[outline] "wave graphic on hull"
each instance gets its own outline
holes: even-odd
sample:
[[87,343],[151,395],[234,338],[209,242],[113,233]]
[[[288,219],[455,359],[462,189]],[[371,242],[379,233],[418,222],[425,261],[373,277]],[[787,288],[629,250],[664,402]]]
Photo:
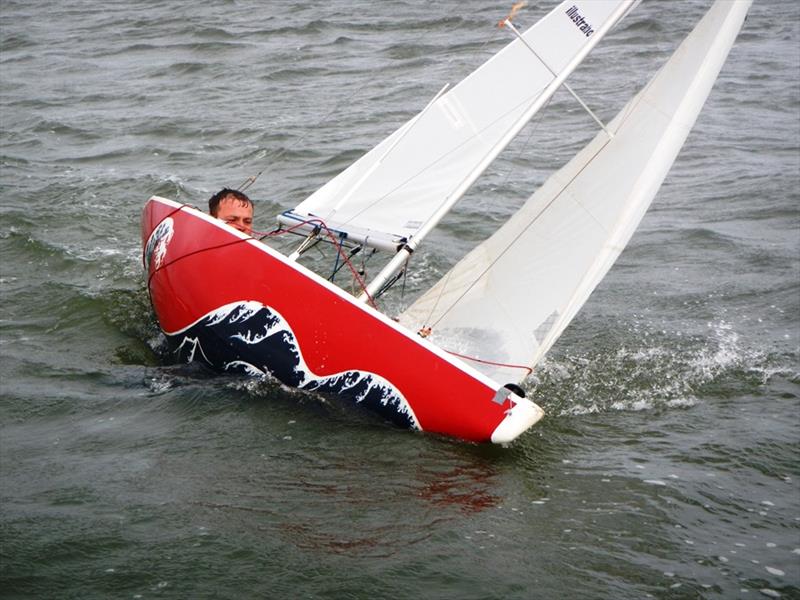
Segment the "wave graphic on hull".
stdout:
[[276,311],[256,301],[241,301],[228,304],[209,313],[187,328],[174,333],[165,333],[171,347],[181,362],[202,361],[217,371],[241,373],[253,376],[271,376],[292,387],[342,397],[381,415],[396,424],[411,429],[421,429],[412,409],[405,398],[389,381],[374,373],[356,370],[350,370],[325,376],[316,375],[307,365],[296,337],[287,321]]

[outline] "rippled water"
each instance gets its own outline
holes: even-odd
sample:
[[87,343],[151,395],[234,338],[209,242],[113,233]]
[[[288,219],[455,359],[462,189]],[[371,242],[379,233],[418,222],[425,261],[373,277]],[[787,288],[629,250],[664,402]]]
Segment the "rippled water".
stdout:
[[[165,363],[141,276],[138,219],[144,201],[154,193],[201,205],[221,185],[235,185],[264,170],[253,189],[259,229],[271,229],[274,214],[297,203],[424,106],[445,82],[456,82],[508,40],[493,25],[509,8],[503,3],[342,2],[52,3],[4,1],[0,7],[0,212],[0,587],[4,598],[294,597],[315,598],[671,598],[800,597],[800,201],[800,8],[792,2],[757,1],[687,144],[629,248],[526,386],[548,417],[509,448],[477,446],[401,431],[268,382],[212,377],[195,369]],[[388,307],[395,311],[438,278],[594,134],[593,124],[568,95],[561,93],[476,186],[415,259],[417,269]],[[571,84],[606,121],[636,91],[702,13],[705,3],[645,1],[571,79]],[[542,9],[537,3],[518,17],[530,25]]]

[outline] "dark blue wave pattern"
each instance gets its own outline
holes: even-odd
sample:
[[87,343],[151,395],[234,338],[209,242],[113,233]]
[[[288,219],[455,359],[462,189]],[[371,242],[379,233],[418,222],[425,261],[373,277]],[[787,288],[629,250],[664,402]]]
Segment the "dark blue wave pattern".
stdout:
[[211,312],[184,330],[166,335],[171,348],[182,362],[200,361],[220,372],[247,374],[251,376],[271,376],[288,386],[343,398],[374,412],[403,428],[421,429],[412,409],[401,393],[389,381],[374,373],[352,370],[325,376],[316,375],[306,364],[297,339],[287,321],[276,311],[256,301],[240,301],[223,306]]

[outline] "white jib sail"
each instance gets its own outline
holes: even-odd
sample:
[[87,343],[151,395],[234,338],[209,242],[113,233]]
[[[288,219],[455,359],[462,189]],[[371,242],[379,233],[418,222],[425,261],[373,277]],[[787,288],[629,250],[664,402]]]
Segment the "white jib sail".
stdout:
[[350,240],[393,252],[425,228],[430,228],[432,216],[441,214],[442,208],[456,201],[469,185],[546,101],[589,51],[637,0],[566,0],[522,35],[536,54],[518,40],[513,41],[449,91],[438,96],[418,115],[296,207],[278,218],[283,225],[294,225],[308,219],[321,219],[330,229],[346,233]]
[[614,138],[601,131],[574,159],[553,175],[500,230],[461,260],[448,274],[401,315],[400,322],[410,328],[432,327],[431,340],[448,350],[499,364],[475,364],[477,368],[499,382],[522,381],[527,371],[502,365],[534,366],[551,347],[610,268],[631,237],[675,159],[709,93],[746,16],[751,0],[718,0],[654,78],[608,125]]

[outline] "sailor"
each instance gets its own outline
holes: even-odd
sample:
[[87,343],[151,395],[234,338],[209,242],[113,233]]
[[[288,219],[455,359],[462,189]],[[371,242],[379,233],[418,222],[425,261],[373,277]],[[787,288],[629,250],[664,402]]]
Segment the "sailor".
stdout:
[[252,235],[252,229],[254,209],[253,203],[246,194],[237,190],[227,188],[223,188],[209,199],[209,213],[213,216],[223,221],[238,230],[248,235]]

